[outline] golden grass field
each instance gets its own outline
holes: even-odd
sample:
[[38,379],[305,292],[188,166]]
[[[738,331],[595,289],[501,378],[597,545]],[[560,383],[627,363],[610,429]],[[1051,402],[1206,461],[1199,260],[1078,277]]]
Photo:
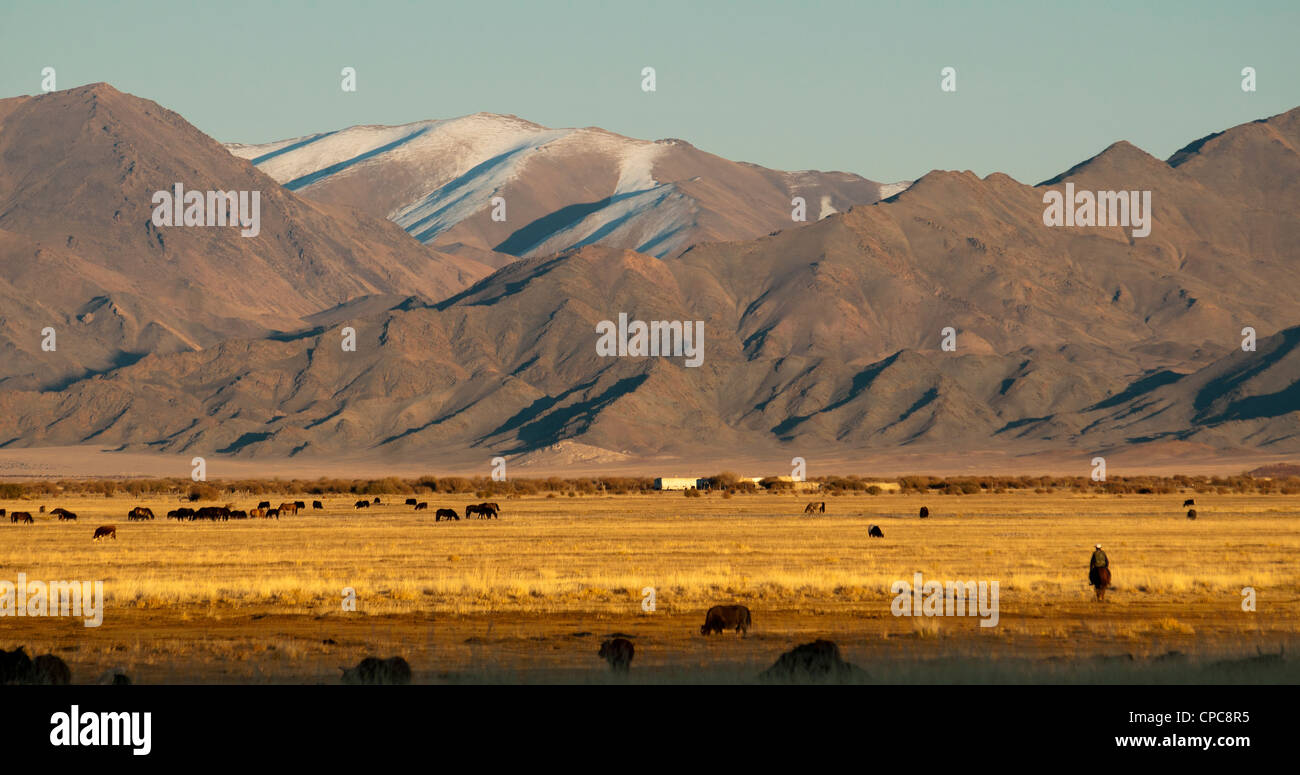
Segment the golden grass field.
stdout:
[[[263,500],[324,500],[326,510],[278,520],[179,523],[162,517],[177,500],[88,497],[0,502],[0,509],[32,511],[36,525],[0,524],[0,579],[104,581],[104,625],[90,629],[74,618],[0,617],[0,647],[59,653],[71,666],[75,683],[93,682],[102,670],[122,666],[138,682],[336,682],[339,669],[367,655],[405,655],[420,682],[748,681],[792,646],[826,636],[877,682],[1259,681],[1300,683],[1295,658],[1249,675],[1208,667],[1213,661],[1293,650],[1300,622],[1300,496],[1195,494],[1199,519],[1187,521],[1181,495],[1085,495],[1017,493],[958,496],[854,495],[827,497],[827,515],[802,516],[806,496],[764,494],[686,498],[679,494],[500,498],[501,520],[439,522],[387,495],[383,506],[355,512],[353,495],[231,498],[238,509]],[[929,580],[999,582],[999,626],[981,629],[976,618],[893,616],[891,586],[919,571]],[[741,602],[753,611],[754,628],[745,639],[731,632],[704,638],[698,629],[710,604]],[[596,655],[601,639],[616,632],[631,636],[638,649],[629,678],[616,680]],[[1086,581],[1087,560],[1096,542],[1108,551],[1115,585],[1104,604],[1096,603]],[[431,507],[463,508],[481,497],[422,495]],[[126,513],[133,505],[148,505],[160,518],[152,523],[127,522]],[[116,524],[118,540],[93,543],[90,534],[98,524]],[[64,507],[80,515],[77,523],[60,523],[37,509]],[[1257,590],[1257,611],[1242,611],[1242,588]],[[655,588],[656,611],[642,611],[643,588]],[[343,611],[343,590],[356,590],[356,611]],[[880,524],[884,539],[868,539],[868,525]],[[934,516],[922,521],[915,514],[924,503]],[[1155,659],[1175,650],[1188,659]]]

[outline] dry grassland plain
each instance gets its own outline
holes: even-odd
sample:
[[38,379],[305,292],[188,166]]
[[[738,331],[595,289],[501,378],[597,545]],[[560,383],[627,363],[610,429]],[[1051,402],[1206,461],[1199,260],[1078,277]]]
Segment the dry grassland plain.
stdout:
[[[183,523],[162,518],[177,500],[85,497],[0,501],[0,508],[33,512],[35,525],[0,524],[0,579],[104,581],[104,624],[90,629],[73,617],[0,617],[0,647],[60,654],[72,667],[74,683],[92,682],[104,670],[120,666],[141,683],[336,683],[341,667],[368,655],[405,655],[419,682],[751,682],[784,651],[819,637],[829,638],[875,682],[1300,682],[1294,648],[1300,628],[1300,495],[1197,495],[1198,520],[1186,520],[1181,495],[1090,495],[1015,493],[958,496],[854,495],[827,497],[826,515],[802,515],[807,496],[764,494],[686,498],[679,494],[500,498],[501,520],[434,522],[432,510],[480,501],[468,496],[425,496],[431,511],[415,512],[397,496],[384,496],[385,504],[357,512],[354,495],[300,495],[288,499],[323,500],[326,509],[276,520]],[[891,613],[891,585],[918,572],[930,581],[998,581],[998,626],[980,627],[978,617],[904,617]],[[699,634],[707,607],[733,601],[751,608],[755,626],[748,636]],[[637,648],[630,675],[617,678],[596,655],[601,640],[617,632],[631,637]],[[1088,558],[1096,542],[1108,552],[1116,586],[1099,605],[1086,582]],[[40,505],[71,509],[80,519],[66,524],[38,511]],[[127,522],[128,509],[148,505],[160,517],[152,522]],[[103,523],[117,525],[117,541],[91,542],[92,530]],[[1265,667],[1221,662],[1282,652]],[[1245,588],[1256,591],[1255,611],[1242,610]],[[343,610],[346,588],[355,590],[356,611]],[[251,508],[261,497],[232,498],[236,508]],[[647,586],[654,589],[654,611],[642,607]],[[885,538],[868,538],[870,524],[880,525]],[[921,504],[932,510],[929,520],[916,518]]]

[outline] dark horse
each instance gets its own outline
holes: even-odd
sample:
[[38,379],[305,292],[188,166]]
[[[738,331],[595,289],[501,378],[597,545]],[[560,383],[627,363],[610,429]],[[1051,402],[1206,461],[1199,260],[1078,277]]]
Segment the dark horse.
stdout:
[[1090,584],[1095,588],[1096,598],[1099,602],[1104,602],[1104,597],[1106,589],[1111,585],[1111,574],[1108,567],[1094,567],[1090,569],[1089,576]]

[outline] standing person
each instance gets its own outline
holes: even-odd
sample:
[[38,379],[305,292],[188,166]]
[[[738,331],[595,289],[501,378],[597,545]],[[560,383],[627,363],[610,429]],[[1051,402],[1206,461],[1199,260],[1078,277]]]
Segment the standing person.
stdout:
[[1089,582],[1095,589],[1097,601],[1104,601],[1105,590],[1111,585],[1111,576],[1108,559],[1100,544],[1096,544],[1090,561]]

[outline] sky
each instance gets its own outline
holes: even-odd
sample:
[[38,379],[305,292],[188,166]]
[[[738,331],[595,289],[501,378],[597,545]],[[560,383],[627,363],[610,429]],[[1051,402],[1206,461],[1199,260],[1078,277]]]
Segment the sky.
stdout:
[[[534,2],[475,0],[471,2],[44,2],[0,0],[0,98],[40,93],[42,67],[54,67],[59,90],[101,81],[168,107],[220,142],[262,143],[360,124],[395,124],[483,112],[513,114],[550,127],[596,126],[641,139],[679,138],[721,156],[775,168],[841,170],[888,182],[917,178],[934,168],[1006,173],[1025,183],[1040,183],[1123,138],[1162,159],[1200,136],[1300,106],[1300,1],[1266,2],[888,2],[823,0]],[[1257,72],[1257,92],[1243,92],[1241,70],[1249,65]],[[941,91],[941,70],[956,68],[956,92]],[[341,89],[343,67],[357,69],[356,92]],[[642,68],[655,67],[656,91],[642,91]]]

